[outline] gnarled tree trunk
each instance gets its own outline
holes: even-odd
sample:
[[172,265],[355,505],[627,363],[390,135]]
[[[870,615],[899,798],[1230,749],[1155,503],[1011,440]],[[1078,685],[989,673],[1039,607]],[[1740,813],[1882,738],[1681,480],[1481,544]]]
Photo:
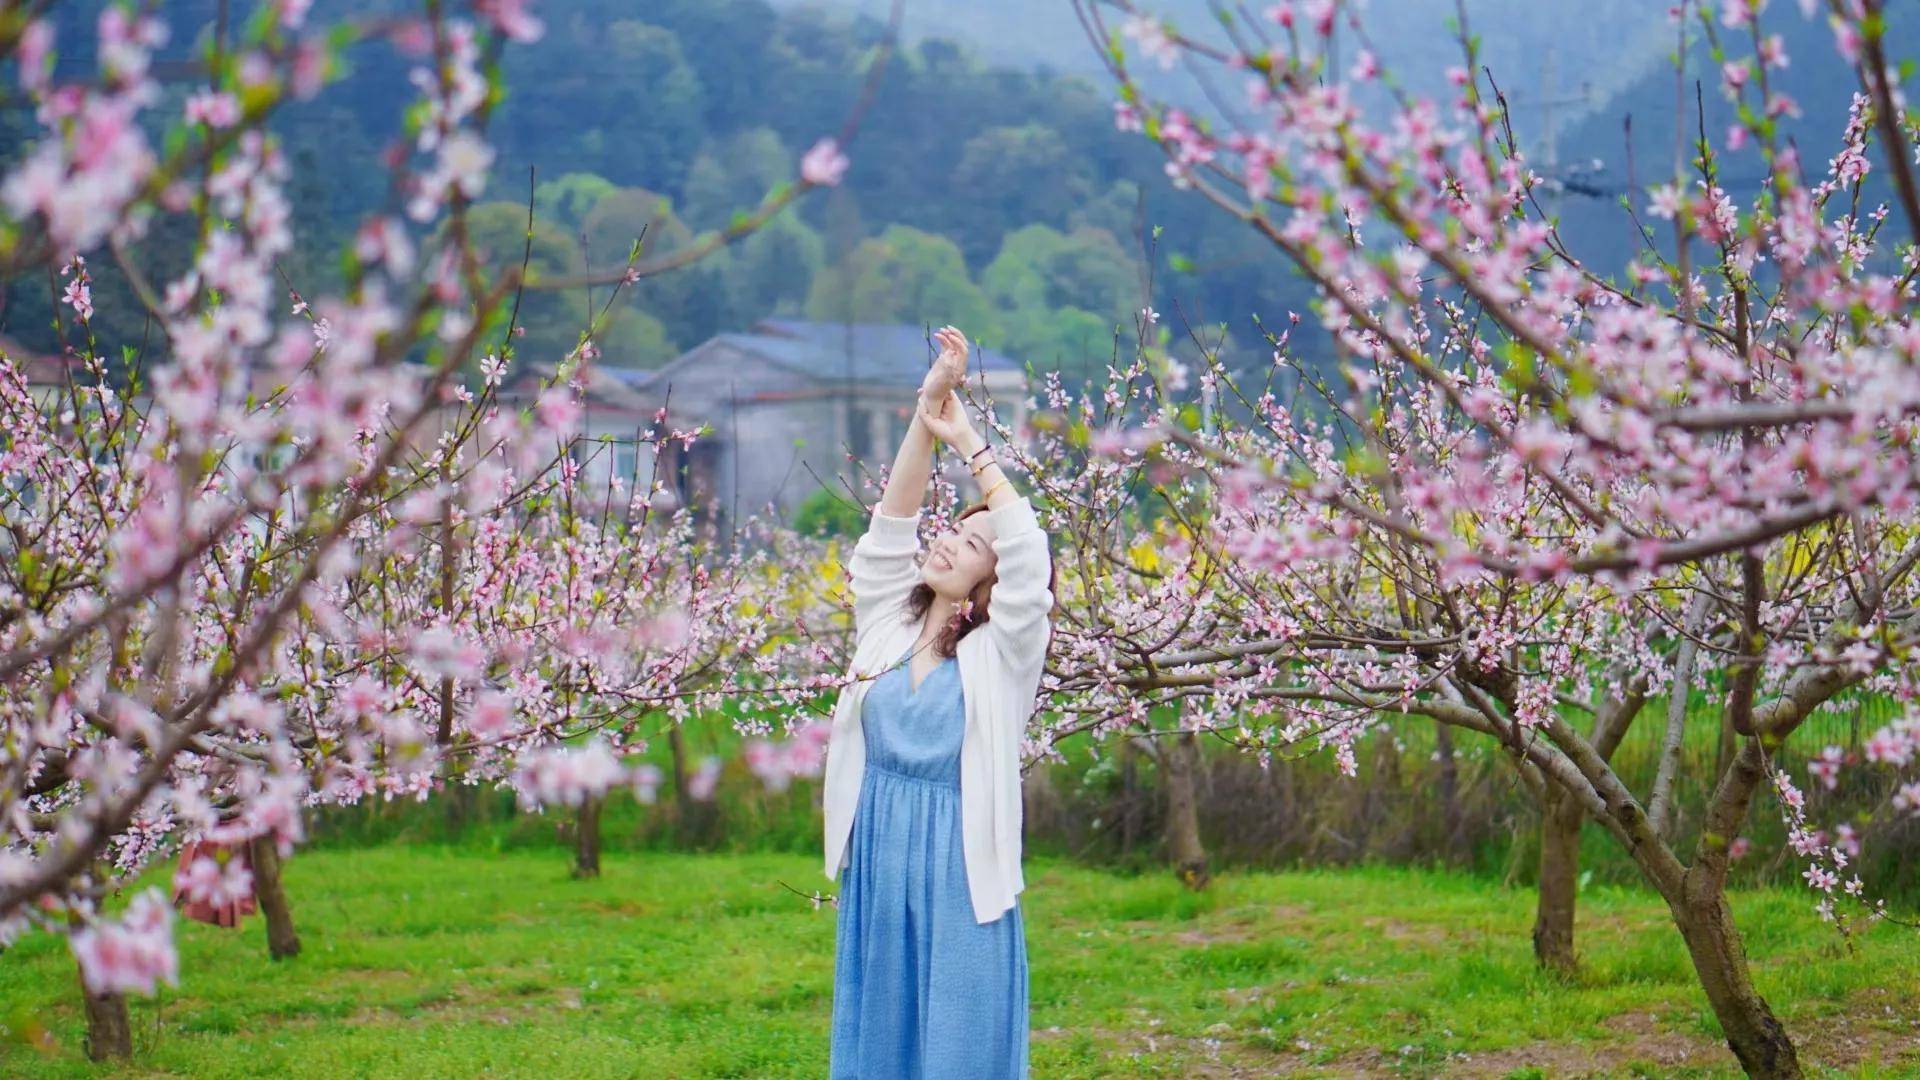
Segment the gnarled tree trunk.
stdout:
[[1168,797],[1168,819],[1166,829],[1168,856],[1179,879],[1191,889],[1197,891],[1205,888],[1210,879],[1207,857],[1200,837],[1197,809],[1197,776],[1200,760],[1197,738],[1192,732],[1181,732],[1166,743],[1161,754]]
[[1794,1045],[1785,1030],[1752,984],[1744,949],[1723,890],[1699,883],[1700,874],[1689,872],[1684,897],[1670,905],[1699,979],[1731,1048],[1749,1076],[1771,1080],[1786,1080],[1803,1076]]
[[265,917],[270,957],[275,960],[290,958],[300,953],[301,944],[292,920],[290,906],[284,890],[279,854],[274,838],[261,835],[250,842],[248,851],[254,885],[254,894],[260,910]]

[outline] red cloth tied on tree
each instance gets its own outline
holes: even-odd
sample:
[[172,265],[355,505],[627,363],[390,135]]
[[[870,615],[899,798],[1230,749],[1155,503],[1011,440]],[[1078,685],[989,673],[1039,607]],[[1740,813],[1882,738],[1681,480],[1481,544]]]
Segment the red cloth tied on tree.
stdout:
[[185,917],[210,924],[229,928],[237,926],[243,916],[254,914],[258,910],[255,898],[250,890],[242,896],[219,903],[203,899],[189,899],[177,881],[180,871],[185,871],[199,858],[209,858],[221,863],[236,860],[251,873],[250,857],[245,844],[226,845],[197,840],[186,843],[182,849],[176,872],[176,882],[173,892],[173,903]]

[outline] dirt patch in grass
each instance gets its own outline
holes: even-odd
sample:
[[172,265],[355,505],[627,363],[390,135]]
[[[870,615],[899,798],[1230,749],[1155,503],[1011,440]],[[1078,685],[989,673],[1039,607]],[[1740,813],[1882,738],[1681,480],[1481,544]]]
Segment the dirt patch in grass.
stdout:
[[1375,919],[1367,919],[1363,925],[1372,933],[1394,942],[1413,942],[1421,945],[1442,946],[1455,942],[1463,936],[1438,923],[1410,923],[1396,919]]
[[[1315,911],[1303,905],[1289,904],[1255,908],[1239,907],[1224,910],[1207,917],[1190,927],[1168,935],[1169,940],[1188,945],[1205,945],[1217,943],[1236,943],[1273,937],[1288,930],[1299,930],[1302,922],[1315,919]],[[1143,924],[1142,929],[1150,929],[1152,924]]]
[[533,988],[523,984],[486,987],[463,983],[403,1000],[360,1004],[347,1012],[332,1013],[321,1009],[309,1014],[294,1013],[278,1017],[274,1026],[290,1030],[320,1026],[381,1027],[423,1022],[441,1023],[478,1019],[522,1022],[532,1015],[550,1014],[553,1009],[579,1009],[584,1006],[578,988],[570,986]]
[[1583,907],[1578,915],[1586,934],[1623,939],[1631,939],[1644,935],[1658,937],[1666,935],[1678,936],[1673,921],[1661,912],[1627,912],[1616,910],[1592,911]]
[[652,914],[655,910],[654,906],[631,900],[614,900],[590,899],[579,902],[579,906],[582,910],[629,917],[638,917]]
[[1309,905],[1294,903],[1263,905],[1256,908],[1238,907],[1231,909],[1234,916],[1248,918],[1267,926],[1284,926],[1319,917],[1319,910]]
[[1129,1071],[1144,1075],[1160,1075],[1223,1080],[1298,1074],[1304,1066],[1304,1059],[1296,1055],[1282,1054],[1234,1038],[1228,1025],[1220,1024],[1221,1033],[1196,1036],[1175,1034],[1151,1029],[1119,1031],[1103,1027],[1049,1028],[1033,1030],[1031,1037],[1037,1044],[1078,1035],[1090,1036],[1103,1049],[1110,1063],[1127,1065]]
[[[1224,909],[1201,916],[1180,930],[1165,934],[1166,940],[1190,946],[1220,943],[1236,943],[1271,937],[1284,930],[1298,928],[1302,922],[1316,919],[1316,912],[1308,906],[1295,904],[1241,906]],[[1164,929],[1166,923],[1156,920],[1131,920],[1122,924],[1130,936],[1149,935]]]
[[358,993],[373,987],[400,986],[409,985],[420,979],[418,973],[410,969],[353,965],[344,965],[326,970],[327,981],[336,981],[354,987]]
[[[1342,1051],[1316,1042],[1297,1038],[1283,1044],[1271,1027],[1252,1031],[1222,1021],[1196,1034],[1161,1030],[1157,1018],[1145,1017],[1139,1027],[1122,1030],[1101,1026],[1035,1029],[1030,1036],[1037,1043],[1077,1036],[1090,1037],[1104,1052],[1108,1063],[1125,1068],[1125,1075],[1195,1077],[1207,1080],[1249,1080],[1273,1077],[1393,1077],[1433,1074],[1433,1064],[1405,1054],[1418,1052],[1411,1045],[1398,1053],[1367,1047]],[[1240,994],[1257,995],[1263,991],[1249,990]]]
[[1229,1006],[1237,1008],[1264,1007],[1270,1003],[1275,988],[1261,985],[1248,987],[1227,987],[1219,992],[1224,1002]]
[[[1635,1011],[1605,1020],[1608,1037],[1592,1041],[1537,1041],[1509,1048],[1454,1054],[1444,1061],[1423,1061],[1375,1048],[1352,1049],[1329,1057],[1328,1049],[1303,1042],[1281,1049],[1222,1022],[1197,1035],[1160,1031],[1152,1020],[1131,1031],[1099,1027],[1037,1029],[1031,1034],[1037,1044],[1078,1034],[1092,1037],[1115,1064],[1124,1064],[1143,1075],[1173,1075],[1217,1080],[1285,1076],[1402,1077],[1412,1074],[1490,1080],[1533,1068],[1549,1078],[1582,1078],[1687,1074],[1738,1077],[1738,1063],[1725,1044],[1697,1031],[1676,1028],[1656,1014]],[[1920,1020],[1885,991],[1873,991],[1850,1000],[1844,1013],[1794,1025],[1803,1063],[1844,1070],[1866,1065],[1896,1067],[1920,1064]],[[1270,990],[1251,988],[1226,992],[1230,1004],[1256,1007]]]
[[1633,1065],[1662,1076],[1681,1070],[1725,1070],[1738,1065],[1726,1047],[1701,1035],[1672,1030],[1651,1014],[1633,1011],[1610,1018],[1603,1025],[1618,1036],[1601,1043],[1540,1041],[1513,1047],[1468,1054],[1446,1071],[1446,1076],[1466,1078],[1499,1078],[1524,1068],[1534,1068],[1551,1077],[1591,1077],[1620,1074]]
[[1789,1030],[1799,1045],[1803,1061],[1846,1071],[1867,1064],[1881,1067],[1920,1065],[1920,1006],[1887,989],[1875,987],[1850,994],[1843,1011],[1827,1016],[1801,1018],[1789,1023]]
[[1247,942],[1255,939],[1259,928],[1252,924],[1230,924],[1221,926],[1185,930],[1170,934],[1168,940],[1187,946],[1201,946]]
[[[1541,1042],[1476,1054],[1445,1072],[1449,1077],[1503,1077],[1516,1070],[1534,1066],[1550,1077],[1590,1077],[1624,1075],[1631,1067],[1661,1075],[1687,1070],[1737,1077],[1738,1062],[1725,1044],[1699,1032],[1675,1029],[1657,1015],[1635,1011],[1610,1018],[1604,1026],[1619,1037],[1601,1043]],[[1789,1024],[1803,1064],[1847,1071],[1868,1064],[1886,1067],[1920,1063],[1920,1018],[1903,1012],[1890,992],[1875,989],[1850,999],[1844,1012],[1810,1022],[1805,1020]]]
[[[1105,1028],[1077,1029],[1093,1036],[1108,1051],[1110,1063],[1125,1064],[1129,1074],[1201,1078],[1205,1080],[1258,1080],[1275,1077],[1403,1077],[1409,1075],[1407,1060],[1369,1047],[1329,1056],[1327,1049],[1300,1042],[1290,1049],[1277,1049],[1241,1038],[1222,1023],[1218,1034],[1180,1035],[1153,1031],[1118,1033]],[[1058,1029],[1035,1031],[1032,1038],[1043,1040],[1065,1034]]]

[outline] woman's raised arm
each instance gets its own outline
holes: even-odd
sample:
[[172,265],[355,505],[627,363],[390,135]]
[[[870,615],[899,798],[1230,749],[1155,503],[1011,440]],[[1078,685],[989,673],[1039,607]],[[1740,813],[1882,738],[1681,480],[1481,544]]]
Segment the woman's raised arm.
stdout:
[[967,418],[966,407],[956,392],[950,391],[936,405],[924,402],[921,419],[933,436],[947,444],[965,459],[988,507],[985,515],[995,526],[996,580],[991,592],[990,615],[985,627],[1011,668],[1037,679],[1051,634],[1050,615],[1055,601],[1050,588],[1051,566],[1046,537],[1029,499],[1018,492],[995,460],[983,436]]
[[922,416],[924,402],[943,400],[964,377],[967,363],[968,347],[965,337],[955,328],[948,326],[935,333],[942,348],[921,386],[913,418],[895,457],[879,506],[880,511],[896,518],[913,517],[924,501],[931,470],[933,437]]
[[[883,619],[899,613],[918,578],[916,559],[919,550],[917,526],[931,471],[933,435],[922,416],[923,408],[916,407],[908,430],[896,454],[880,503],[875,506],[867,529],[853,549],[848,565],[853,602],[856,641]],[[951,395],[966,371],[967,341],[955,328],[947,327],[936,333],[943,347],[919,391],[923,400],[937,400]]]

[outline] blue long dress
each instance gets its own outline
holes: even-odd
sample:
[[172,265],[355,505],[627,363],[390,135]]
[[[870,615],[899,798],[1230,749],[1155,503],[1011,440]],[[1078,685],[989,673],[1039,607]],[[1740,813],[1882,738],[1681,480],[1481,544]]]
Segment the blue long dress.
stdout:
[[1028,1071],[1028,966],[1019,904],[986,925],[975,920],[965,870],[959,807],[959,756],[965,720],[958,660],[946,657],[914,690],[909,662],[898,662],[869,688],[862,709],[866,763],[839,893],[830,1067],[833,1079],[909,1080],[1026,1078]]

